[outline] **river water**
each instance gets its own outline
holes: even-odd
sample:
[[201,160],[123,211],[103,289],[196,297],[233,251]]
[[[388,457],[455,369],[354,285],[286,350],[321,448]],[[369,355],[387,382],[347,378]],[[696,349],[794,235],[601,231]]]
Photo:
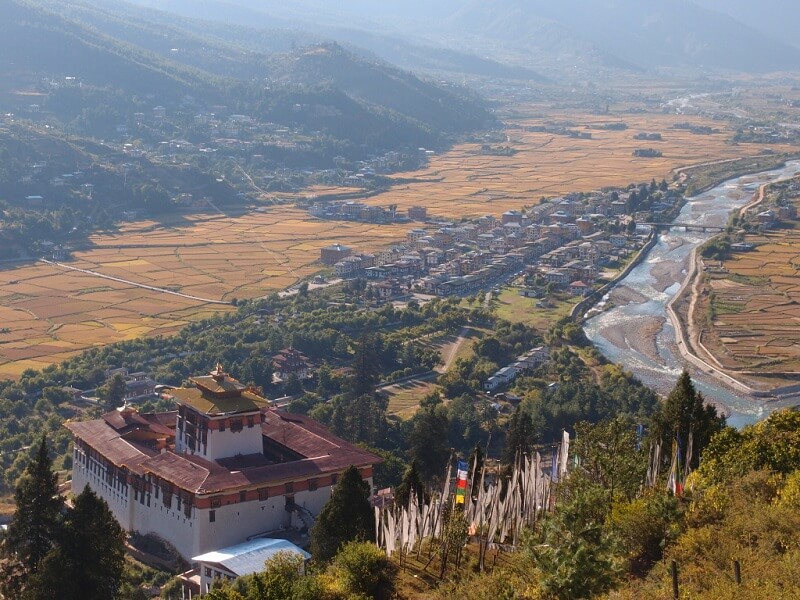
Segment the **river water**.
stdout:
[[[621,364],[644,383],[664,394],[668,393],[683,369],[689,367],[680,356],[675,341],[675,331],[667,316],[666,306],[687,276],[691,251],[716,233],[675,230],[663,234],[644,260],[612,290],[610,308],[587,320],[584,327],[587,336],[609,360]],[[689,199],[675,222],[724,227],[731,212],[747,203],[762,184],[788,178],[800,173],[800,161],[791,161],[782,168],[730,180],[696,197]],[[729,414],[728,424],[738,427],[763,419],[773,410],[785,405],[795,405],[798,401],[767,401],[732,391],[712,376],[697,369],[689,368],[697,389],[711,400],[725,407]],[[608,294],[597,307],[602,308],[609,298]]]

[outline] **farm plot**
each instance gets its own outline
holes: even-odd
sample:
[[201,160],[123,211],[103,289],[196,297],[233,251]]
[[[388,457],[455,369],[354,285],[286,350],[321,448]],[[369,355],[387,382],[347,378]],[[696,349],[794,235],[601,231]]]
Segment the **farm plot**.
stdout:
[[[723,263],[728,274],[714,274],[706,284],[709,293],[704,301],[705,314],[711,316],[711,326],[702,323],[704,344],[725,367],[733,369],[756,370],[766,373],[796,371],[800,366],[800,280],[795,265],[800,265],[800,235],[792,230],[763,236],[748,236],[748,241],[765,241],[752,252],[738,254]],[[703,313],[699,310],[698,321]]]
[[65,272],[52,265],[38,265],[0,272],[0,377],[17,377],[27,368],[39,369],[72,356],[90,347],[130,339],[149,334],[167,334],[175,332],[201,314],[230,309],[221,305],[213,306],[172,296],[165,300],[146,290],[118,282],[103,280],[80,272]]
[[[415,205],[426,206],[431,214],[449,217],[473,217],[489,213],[495,214],[537,203],[541,197],[554,197],[570,192],[592,191],[607,186],[616,186],[668,177],[671,169],[701,162],[758,154],[764,147],[756,144],[731,145],[729,141],[733,132],[728,130],[706,135],[697,135],[682,129],[671,129],[672,125],[682,121],[724,129],[724,123],[691,116],[655,114],[625,114],[614,116],[565,112],[542,118],[516,116],[508,122],[505,144],[517,152],[511,156],[488,156],[480,153],[480,143],[465,143],[442,155],[433,157],[424,170],[395,175],[395,179],[402,182],[388,191],[362,200],[369,204],[385,206],[395,204],[402,210]],[[579,139],[550,133],[529,131],[530,127],[558,121],[573,123],[570,129],[591,134],[591,139]],[[662,152],[662,156],[655,158],[633,157],[634,149],[652,147]],[[662,133],[662,141],[634,140],[634,135],[643,132]],[[628,125],[624,130],[600,129],[601,125],[617,121]],[[775,151],[787,149],[776,145]]]
[[[91,347],[147,335],[171,334],[191,321],[233,308],[203,300],[228,302],[234,298],[255,298],[287,287],[318,270],[319,249],[336,241],[352,246],[359,251],[372,251],[403,239],[409,226],[383,226],[308,219],[306,212],[286,206],[236,217],[200,215],[164,223],[147,222],[127,223],[117,233],[92,236],[93,249],[77,252],[67,265],[118,280],[44,264],[0,271],[0,377],[18,377],[25,368],[42,368]],[[143,288],[139,285],[182,293],[201,299],[196,300]]]

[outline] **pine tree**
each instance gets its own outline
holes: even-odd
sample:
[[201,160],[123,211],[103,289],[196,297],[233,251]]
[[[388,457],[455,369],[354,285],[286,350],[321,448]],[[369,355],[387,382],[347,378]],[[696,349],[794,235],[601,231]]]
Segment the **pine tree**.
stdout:
[[533,443],[534,433],[533,423],[530,415],[518,406],[512,416],[506,436],[506,441],[502,457],[502,462],[506,465],[512,465],[519,456],[530,452]]
[[110,410],[122,405],[125,397],[126,387],[124,378],[118,372],[100,389],[100,396],[103,402],[103,406]]
[[373,511],[369,503],[370,490],[368,484],[363,480],[357,467],[350,466],[344,473],[333,491],[332,495],[317,518],[311,533],[311,552],[316,561],[330,561],[344,543],[353,540],[367,540],[372,538],[374,529]]
[[702,394],[696,391],[688,372],[684,370],[670,393],[653,418],[651,431],[655,439],[661,441],[665,450],[662,454],[669,461],[672,440],[679,439],[681,456],[685,460],[689,437],[692,437],[692,454],[691,465],[693,469],[698,466],[701,453],[709,443],[713,435],[724,427],[724,417],[719,416],[713,405],[707,405]]
[[412,460],[410,466],[406,469],[401,482],[397,487],[395,493],[395,504],[400,507],[407,507],[410,499],[414,494],[420,507],[426,498],[424,483],[423,485],[418,469],[416,460]]
[[58,544],[45,558],[39,571],[31,580],[27,596],[36,600],[53,597],[53,590],[57,589],[59,600],[107,600],[117,598],[121,586],[125,559],[124,554],[125,534],[109,509],[107,503],[86,486],[81,494],[76,497],[73,509],[67,514]]
[[447,445],[449,428],[449,422],[446,408],[440,404],[423,407],[419,409],[413,418],[413,428],[409,437],[409,454],[411,459],[416,461],[420,475],[423,481],[429,482],[434,478],[441,476],[447,461],[450,451]]
[[43,436],[34,458],[28,466],[15,492],[16,511],[7,536],[5,551],[24,564],[29,573],[35,573],[46,555],[52,548],[60,530],[60,510],[63,505],[63,497],[58,495],[57,474],[53,472],[46,437]]
[[375,335],[369,334],[364,334],[359,340],[356,346],[353,367],[354,373],[352,383],[352,395],[355,397],[374,393],[380,372],[378,340]]

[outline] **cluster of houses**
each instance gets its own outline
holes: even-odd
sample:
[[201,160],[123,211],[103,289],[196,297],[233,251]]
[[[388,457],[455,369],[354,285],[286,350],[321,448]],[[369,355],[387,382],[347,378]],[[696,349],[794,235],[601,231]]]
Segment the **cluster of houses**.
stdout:
[[369,205],[354,201],[317,203],[309,206],[309,215],[318,218],[376,223],[406,223],[412,220],[418,220],[423,221],[427,219],[427,208],[418,206],[410,207],[405,214],[398,212],[396,206],[392,205],[387,207]]
[[460,223],[427,221],[428,226],[409,229],[404,243],[373,254],[355,254],[351,248],[336,244],[321,250],[321,262],[332,265],[338,277],[362,277],[371,281],[370,285],[381,299],[391,297],[393,290],[404,294],[410,289],[441,296],[470,294],[495,284],[504,277],[527,269],[545,283],[577,295],[584,295],[590,292],[602,265],[623,259],[640,247],[650,228],[639,229],[632,233],[609,233],[604,226],[608,221],[627,221],[625,191],[617,191],[587,195],[574,195],[550,201],[524,211],[508,210],[499,219],[491,215]]
[[538,346],[518,357],[510,364],[500,369],[485,381],[483,385],[483,389],[488,392],[492,392],[497,389],[508,385],[515,380],[517,376],[524,372],[535,369],[548,360],[549,356],[549,349],[545,346]]

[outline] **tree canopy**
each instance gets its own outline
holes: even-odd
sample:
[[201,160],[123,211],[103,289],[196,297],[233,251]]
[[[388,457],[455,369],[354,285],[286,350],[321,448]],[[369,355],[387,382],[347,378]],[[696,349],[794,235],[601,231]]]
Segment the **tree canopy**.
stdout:
[[342,545],[352,540],[368,540],[372,538],[374,529],[373,511],[369,503],[370,490],[367,482],[363,480],[359,470],[352,465],[342,475],[334,489],[330,498],[317,518],[311,532],[311,552],[314,559],[320,561],[327,561],[334,557]]
[[[686,457],[690,436],[692,440],[692,454],[690,462],[691,467],[695,468],[699,465],[701,454],[715,434],[722,430],[725,418],[719,416],[714,406],[706,403],[702,394],[696,391],[688,372],[684,370],[670,393],[653,416],[651,426],[651,431],[653,438],[662,442],[664,448],[669,448],[673,440],[678,443],[681,457]],[[665,452],[661,454],[668,459],[669,453]]]

